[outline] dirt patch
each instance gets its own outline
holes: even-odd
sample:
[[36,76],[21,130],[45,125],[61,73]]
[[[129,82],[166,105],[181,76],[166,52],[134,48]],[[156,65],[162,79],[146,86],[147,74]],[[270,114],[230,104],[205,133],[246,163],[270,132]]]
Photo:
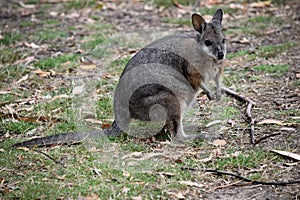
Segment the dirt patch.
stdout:
[[[300,7],[298,1],[290,1],[283,4],[257,4],[247,3],[235,4],[228,0],[219,5],[218,1],[203,1],[199,7],[200,12],[202,7],[214,8],[221,7],[231,8],[224,18],[229,57],[223,64],[226,69],[224,76],[224,81],[227,86],[252,99],[256,104],[252,112],[255,123],[255,139],[276,133],[273,137],[263,140],[253,147],[250,143],[248,122],[245,116],[245,105],[229,97],[224,97],[224,101],[218,102],[209,102],[201,97],[196,106],[198,110],[195,114],[196,118],[200,122],[199,129],[211,131],[222,132],[221,139],[227,142],[226,148],[232,148],[239,152],[258,151],[262,153],[267,152],[271,149],[280,149],[300,154],[300,134],[299,130],[300,104],[300,45]],[[184,19],[189,19],[193,8],[179,4],[167,8],[137,1],[130,1],[126,3],[115,1],[105,1],[95,5],[80,8],[72,7],[66,10],[66,5],[59,3],[48,4],[40,3],[31,8],[13,1],[0,3],[0,22],[2,43],[6,45],[0,48],[2,52],[0,68],[14,65],[19,61],[26,62],[26,58],[33,56],[35,63],[48,58],[56,58],[63,55],[76,52],[78,59],[84,57],[91,58],[97,67],[94,71],[87,73],[78,68],[74,68],[66,62],[62,61],[66,67],[56,69],[55,74],[49,75],[47,80],[41,76],[19,85],[14,84],[38,66],[43,66],[45,72],[52,73],[47,63],[43,65],[25,65],[28,67],[17,69],[15,78],[5,78],[0,73],[2,91],[13,91],[17,90],[28,91],[27,97],[43,101],[37,97],[45,91],[51,90],[55,91],[66,85],[71,85],[74,78],[91,77],[89,78],[109,77],[111,82],[105,83],[100,89],[111,95],[112,91],[111,81],[115,82],[120,73],[114,71],[110,74],[108,67],[112,60],[126,56],[131,56],[137,51],[136,42],[144,45],[158,38],[171,32],[182,32],[191,30],[191,25],[177,20]],[[188,187],[180,190],[176,188],[167,190],[172,198],[180,198],[179,192],[187,199],[297,199],[300,195],[300,185],[275,186],[255,185],[248,184],[227,176],[218,176],[201,172],[202,166],[197,166],[198,171],[189,172],[197,178],[197,182],[206,186],[202,188]],[[278,160],[267,159],[252,168],[243,166],[233,167],[229,165],[225,169],[234,170],[246,176],[258,172],[262,175],[263,179],[276,181],[299,180],[300,164],[290,165],[294,159]],[[201,152],[196,144],[182,148],[163,148],[160,143],[153,142],[150,146],[152,150],[163,149],[160,153],[164,155],[157,158],[157,162],[166,162],[173,166],[188,159],[195,160],[200,159],[206,152]],[[227,106],[234,108],[240,112],[229,117],[222,125],[212,130],[203,126],[209,120],[213,120],[219,117]],[[100,51],[96,46],[87,50],[83,46],[87,43],[90,35],[99,34],[106,32],[103,38],[92,39],[104,40],[117,39],[108,43],[101,43]],[[1,131],[1,142],[17,135],[10,133],[12,137],[6,137],[7,130]],[[96,27],[98,23],[109,24],[109,28],[103,26],[91,30],[90,26]],[[219,154],[214,152],[214,160],[228,154],[223,152]],[[258,123],[268,119],[276,120],[276,123],[271,122],[260,124]],[[108,58],[103,51],[108,49],[113,52]],[[8,111],[5,107],[8,103],[3,100],[1,110]],[[139,38],[135,41],[135,32],[140,32]],[[102,52],[103,54],[95,56],[94,52]],[[101,101],[107,97],[99,96]],[[182,159],[174,156],[181,155]],[[132,39],[132,43],[125,42]]]

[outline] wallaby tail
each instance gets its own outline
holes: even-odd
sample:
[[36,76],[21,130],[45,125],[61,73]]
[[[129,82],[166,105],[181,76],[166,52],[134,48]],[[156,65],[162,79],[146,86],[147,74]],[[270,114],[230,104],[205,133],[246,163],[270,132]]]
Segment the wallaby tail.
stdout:
[[79,143],[86,140],[91,140],[99,138],[106,136],[116,137],[120,135],[122,131],[121,130],[116,124],[115,122],[114,122],[111,127],[108,128],[108,129],[90,132],[71,132],[63,134],[59,134],[40,138],[37,138],[30,140],[14,144],[12,147],[16,148],[19,147],[39,147],[48,146],[52,145],[65,144],[69,145]]

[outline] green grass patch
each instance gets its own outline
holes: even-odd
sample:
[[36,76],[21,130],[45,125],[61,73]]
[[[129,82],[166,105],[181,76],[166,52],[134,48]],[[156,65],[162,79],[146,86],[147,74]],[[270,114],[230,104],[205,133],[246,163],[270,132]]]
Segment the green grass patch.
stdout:
[[29,69],[18,65],[19,66],[13,65],[14,66],[7,65],[5,66],[0,68],[0,87],[11,87],[11,84],[15,81],[19,79],[23,76],[30,71]]
[[293,42],[287,42],[285,43],[274,45],[261,46],[254,52],[246,50],[242,50],[237,52],[227,54],[226,56],[228,59],[232,59],[238,57],[245,57],[243,58],[247,61],[255,59],[255,57],[270,57],[274,57],[283,52],[285,52],[294,47],[298,45],[297,43]]
[[273,78],[274,77],[279,77],[281,76],[288,71],[288,69],[292,66],[284,64],[286,65],[260,65],[253,67],[254,70],[262,72],[271,74]]
[[97,110],[96,112],[97,118],[102,119],[109,119],[113,118],[113,103],[112,98],[106,97],[104,98],[102,98],[97,101]]
[[237,57],[243,57],[247,60],[249,60],[247,61],[255,59],[256,55],[252,53],[248,53],[250,52],[246,50],[242,50],[234,53],[230,53],[225,56],[229,59],[231,59]]
[[54,58],[48,58],[38,61],[33,65],[41,69],[51,69],[64,68],[68,68],[73,67],[78,64],[77,63],[79,60],[79,56],[76,54],[65,54],[67,55],[58,56]]
[[116,73],[120,75],[128,62],[130,61],[131,57],[132,56],[125,56],[127,57],[123,57],[115,60],[110,63],[108,71],[110,71],[110,73]]
[[294,42],[287,42],[285,43],[274,45],[261,46],[259,47],[257,53],[256,51],[257,56],[264,57],[274,57],[281,53],[286,51],[292,48],[293,47],[298,46],[298,44]]
[[[4,48],[2,49],[1,47],[0,52],[0,64],[11,64],[15,62],[21,58],[22,58],[23,54],[24,53],[20,52],[22,51],[15,48],[9,47],[8,48]],[[0,71],[8,70],[10,68],[2,69],[0,67]]]
[[284,20],[280,18],[272,16],[256,16],[258,17],[253,17],[249,19],[249,22],[254,23],[260,23],[269,24],[271,23],[281,25],[284,23]]
[[38,41],[46,40],[47,41],[52,41],[59,38],[65,38],[69,35],[67,33],[55,28],[44,28],[40,30],[37,30],[35,34],[31,36],[29,36],[31,40],[32,39]]
[[16,42],[20,40],[21,36],[20,34],[16,33],[6,33],[8,34],[4,34],[2,39],[0,39],[0,45],[4,45],[8,46],[16,43]]
[[25,27],[29,27],[33,25],[33,23],[29,21],[21,21],[20,23],[20,27],[25,28]]
[[233,168],[237,170],[239,169],[243,169],[247,168],[256,169],[260,167],[261,163],[268,162],[266,161],[271,160],[275,157],[278,158],[273,154],[265,151],[257,150],[246,150],[244,153],[244,151],[239,153],[238,156],[232,156],[225,158],[219,158],[215,160],[210,164],[209,165],[210,167],[222,170],[226,170],[231,169]]
[[[170,7],[175,5],[175,1],[176,2],[183,5],[194,5],[196,2],[196,0],[176,0],[178,1],[174,0],[152,0],[151,3],[154,3],[152,4],[158,7],[162,6],[163,7]],[[145,2],[149,2],[149,0],[145,0]]]
[[103,4],[101,2],[97,3],[97,1],[93,0],[75,0],[71,1],[68,1],[64,3],[64,7],[68,9],[73,9],[71,8],[80,9],[87,7],[96,7],[96,6],[100,8],[100,10],[103,6]]
[[92,35],[85,39],[83,42],[82,46],[86,51],[91,52],[92,55],[96,57],[100,57],[111,54],[110,53],[110,48],[104,44],[105,40],[107,43],[107,37],[104,35],[106,34],[98,33],[93,35]]
[[228,107],[222,107],[216,106],[212,108],[211,112],[214,113],[214,118],[217,118],[223,120],[232,119],[237,117],[241,114],[239,110],[238,110],[234,107],[226,106]]
[[45,21],[42,23],[49,25],[55,25],[61,23],[56,19],[50,19]]
[[9,132],[11,134],[23,134],[37,127],[37,124],[30,122],[17,122],[1,120],[3,121],[0,124],[0,125],[2,128],[3,132]]
[[164,21],[163,22],[172,24],[176,24],[182,26],[187,25],[191,25],[191,19],[179,19],[166,18],[162,20]]

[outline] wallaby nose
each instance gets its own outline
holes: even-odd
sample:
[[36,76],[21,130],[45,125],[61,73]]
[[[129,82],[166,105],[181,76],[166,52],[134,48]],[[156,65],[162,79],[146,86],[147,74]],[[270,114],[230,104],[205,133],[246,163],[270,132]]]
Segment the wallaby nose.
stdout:
[[224,53],[222,52],[218,52],[218,60],[220,60],[224,58]]

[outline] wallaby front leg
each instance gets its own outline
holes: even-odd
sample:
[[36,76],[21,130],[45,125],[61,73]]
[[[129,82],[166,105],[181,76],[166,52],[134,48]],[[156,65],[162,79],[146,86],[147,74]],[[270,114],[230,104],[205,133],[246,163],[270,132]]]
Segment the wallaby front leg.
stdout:
[[206,93],[209,100],[213,100],[214,98],[210,90],[209,90],[204,82],[205,81],[201,81],[200,86],[204,91]]
[[216,89],[216,99],[219,100],[221,99],[222,95],[222,84],[221,73],[220,73],[215,77]]

